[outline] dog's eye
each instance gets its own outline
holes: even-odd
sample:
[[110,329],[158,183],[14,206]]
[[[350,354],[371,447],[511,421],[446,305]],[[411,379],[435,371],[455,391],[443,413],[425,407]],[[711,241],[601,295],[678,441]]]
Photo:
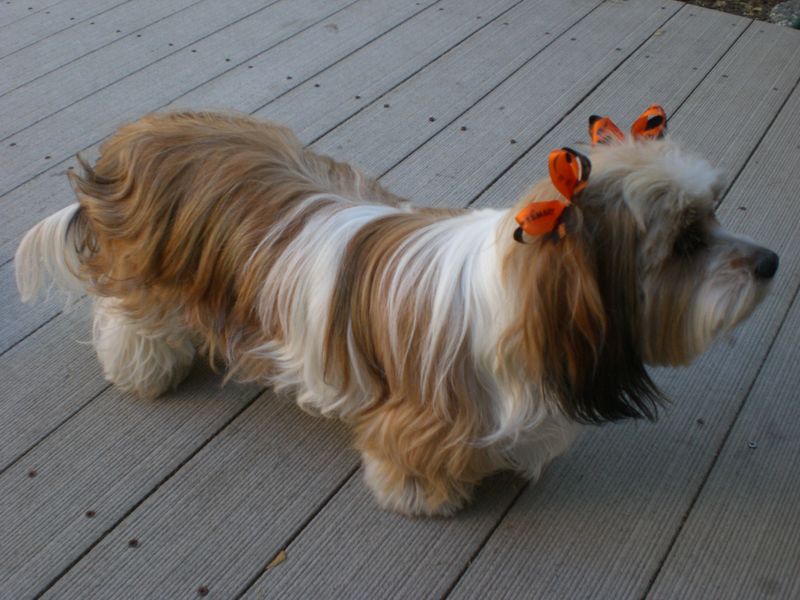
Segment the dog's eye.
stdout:
[[679,257],[691,257],[707,247],[707,240],[706,233],[701,223],[695,222],[686,227],[675,240],[673,250],[674,254]]

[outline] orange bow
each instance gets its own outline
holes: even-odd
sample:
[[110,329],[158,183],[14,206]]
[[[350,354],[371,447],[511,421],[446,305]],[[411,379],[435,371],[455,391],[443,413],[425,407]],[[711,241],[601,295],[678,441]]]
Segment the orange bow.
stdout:
[[[641,140],[660,139],[665,135],[666,131],[667,118],[664,109],[658,105],[652,105],[636,119],[631,127],[631,134],[634,139]],[[620,141],[624,140],[624,135],[609,117],[600,117],[592,114],[589,118],[589,131],[592,145],[609,143],[616,140]]]
[[591,169],[591,163],[587,157],[569,148],[561,148],[551,151],[549,158],[549,170],[551,181],[556,188],[564,197],[566,201],[560,199],[532,202],[517,213],[516,218],[519,227],[514,234],[514,239],[523,243],[523,232],[530,236],[540,236],[556,232],[559,240],[566,236],[565,216],[574,196],[586,187]]

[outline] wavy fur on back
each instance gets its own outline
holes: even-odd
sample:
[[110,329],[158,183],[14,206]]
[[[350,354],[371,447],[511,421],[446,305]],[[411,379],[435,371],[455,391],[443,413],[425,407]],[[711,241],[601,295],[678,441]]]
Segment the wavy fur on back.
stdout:
[[[121,128],[103,147],[98,162],[72,178],[79,202],[48,218],[26,234],[17,255],[17,281],[26,299],[36,292],[43,268],[66,287],[95,295],[95,345],[108,378],[123,388],[151,398],[183,379],[197,349],[231,376],[293,390],[303,408],[349,420],[364,459],[366,480],[384,506],[412,514],[446,514],[460,506],[483,475],[502,468],[514,468],[533,477],[574,438],[577,422],[655,415],[658,392],[643,368],[642,319],[647,310],[639,278],[642,268],[639,248],[646,233],[627,199],[606,183],[601,191],[587,189],[570,235],[558,245],[541,239],[523,246],[512,239],[515,209],[469,211],[414,208],[350,166],[305,150],[288,129],[244,116],[210,113],[171,113],[149,116]],[[550,182],[542,182],[522,202],[556,196]]]

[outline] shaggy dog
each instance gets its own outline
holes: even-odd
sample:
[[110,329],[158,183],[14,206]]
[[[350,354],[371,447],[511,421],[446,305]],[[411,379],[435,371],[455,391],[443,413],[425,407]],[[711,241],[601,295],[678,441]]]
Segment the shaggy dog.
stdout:
[[227,369],[228,376],[293,391],[300,407],[348,421],[363,459],[365,479],[382,506],[410,515],[450,514],[468,500],[476,483],[491,472],[510,468],[535,479],[548,461],[568,447],[581,423],[654,416],[660,396],[644,365],[684,365],[748,316],[765,294],[779,257],[745,238],[723,231],[713,212],[722,189],[718,172],[662,135],[664,125],[646,114],[628,140],[606,119],[591,118],[596,143],[588,158],[566,148],[551,155],[551,180],[542,180],[511,210],[418,209],[351,167],[305,149],[287,128],[239,115],[183,112],[151,115],[123,127],[103,146],[100,160],[71,177],[79,201],[43,220],[26,234],[16,254],[17,283],[24,300],[32,299],[46,274],[67,291],[94,295],[94,345],[107,378],[121,389],[152,399],[179,384],[198,352]]

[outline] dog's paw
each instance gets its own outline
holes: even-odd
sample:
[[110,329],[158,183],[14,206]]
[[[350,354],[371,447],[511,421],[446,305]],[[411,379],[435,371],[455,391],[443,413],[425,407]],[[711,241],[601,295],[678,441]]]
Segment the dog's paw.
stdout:
[[467,498],[463,495],[457,495],[450,491],[444,492],[449,486],[444,484],[433,486],[412,475],[402,473],[394,466],[386,462],[365,455],[363,459],[364,463],[364,482],[373,493],[378,503],[382,508],[411,517],[426,516],[450,517],[463,508]]

